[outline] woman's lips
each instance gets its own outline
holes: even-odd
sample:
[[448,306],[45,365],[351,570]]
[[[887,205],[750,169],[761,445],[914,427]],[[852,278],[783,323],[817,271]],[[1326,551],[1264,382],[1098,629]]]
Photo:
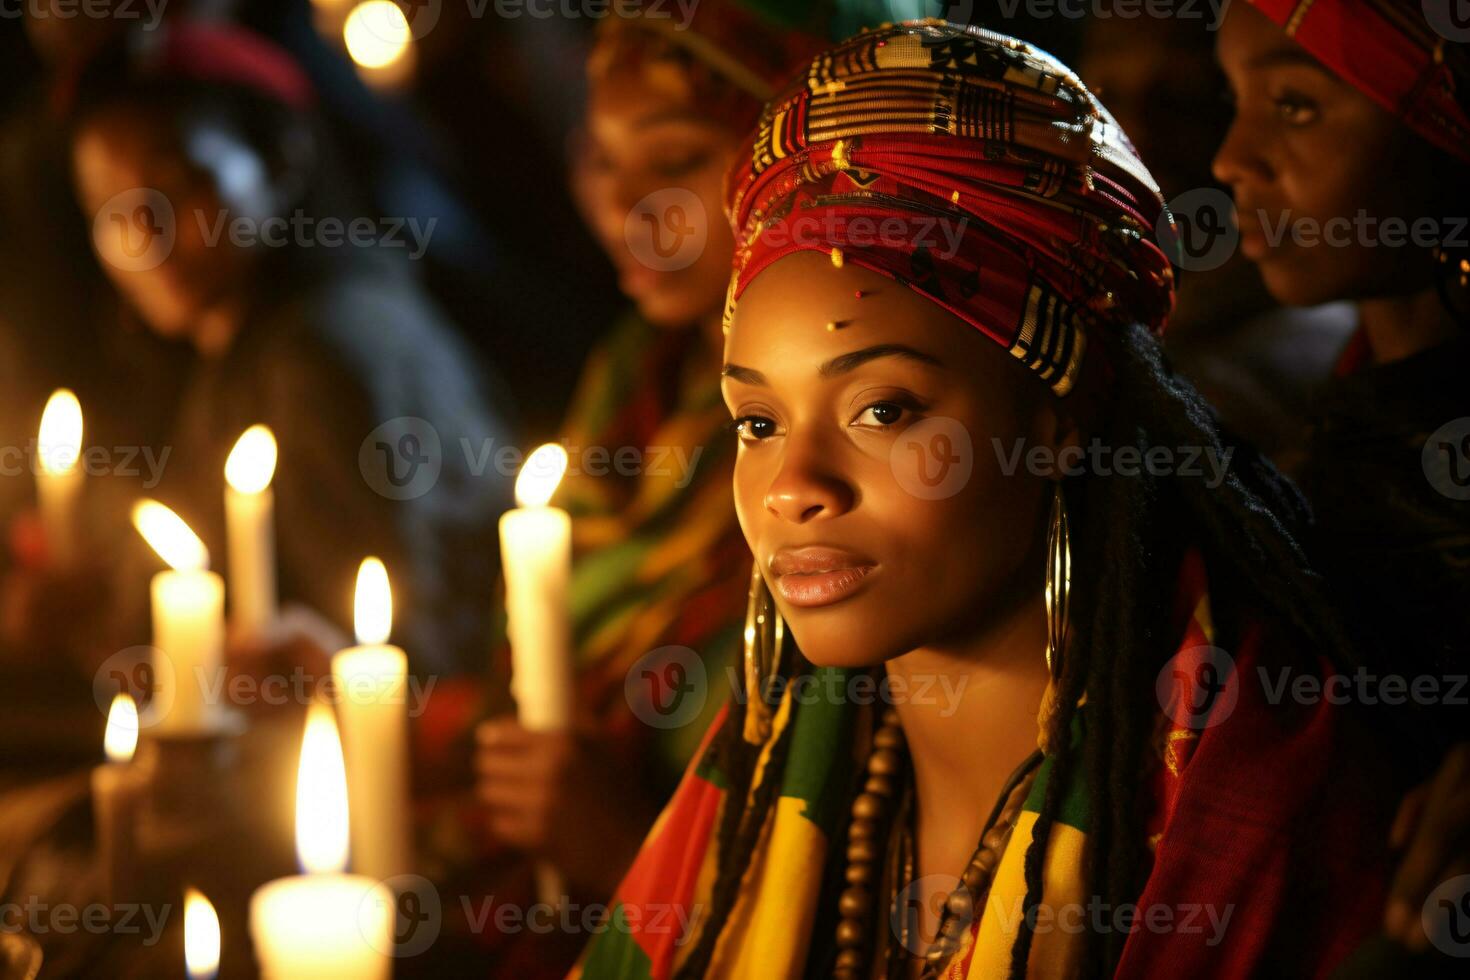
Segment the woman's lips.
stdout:
[[809,547],[798,549],[784,549],[776,553],[770,564],[776,591],[786,602],[799,607],[818,607],[839,602],[854,593],[877,565],[869,560],[842,550],[822,547]]

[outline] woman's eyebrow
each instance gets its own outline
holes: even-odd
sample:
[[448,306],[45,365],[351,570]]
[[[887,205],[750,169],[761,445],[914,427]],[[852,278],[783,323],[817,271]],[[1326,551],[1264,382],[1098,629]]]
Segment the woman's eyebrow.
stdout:
[[942,369],[943,365],[937,358],[909,346],[898,344],[884,344],[870,347],[837,356],[823,364],[819,370],[820,376],[827,378],[849,372],[866,363],[884,357],[900,357]]
[[734,364],[727,364],[722,371],[722,376],[745,384],[759,386],[767,386],[767,380],[760,371]]

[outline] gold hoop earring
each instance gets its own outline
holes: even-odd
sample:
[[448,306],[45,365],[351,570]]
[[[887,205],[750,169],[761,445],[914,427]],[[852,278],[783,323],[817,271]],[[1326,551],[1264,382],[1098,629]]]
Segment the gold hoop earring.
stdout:
[[779,672],[785,644],[785,624],[766,585],[758,564],[753,566],[744,634],[744,673],[746,692],[746,712],[742,737],[750,744],[761,745],[770,737],[774,709],[766,699],[770,679]]
[[1055,681],[1061,677],[1062,661],[1069,630],[1069,599],[1071,566],[1070,543],[1070,528],[1062,485],[1058,483],[1055,489],[1048,534],[1048,552],[1045,585],[1048,630],[1046,661],[1052,677]]

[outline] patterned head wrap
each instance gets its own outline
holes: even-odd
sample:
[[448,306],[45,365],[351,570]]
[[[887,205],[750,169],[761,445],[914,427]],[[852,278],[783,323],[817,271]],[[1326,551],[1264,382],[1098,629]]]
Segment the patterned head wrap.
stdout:
[[[1400,118],[1411,130],[1460,160],[1470,162],[1470,54],[1464,44],[1449,44],[1436,28],[1451,31],[1455,25],[1431,23],[1435,8],[1418,0],[1246,0],[1285,31],[1287,35],[1339,77]],[[1442,4],[1445,18],[1454,4]]]
[[830,251],[835,263],[849,261],[905,284],[971,324],[1039,374],[1061,396],[1075,384],[1090,332],[1121,322],[1140,322],[1161,331],[1173,302],[1173,270],[1153,235],[1161,217],[1172,227],[1156,184],[1115,121],[1069,69],[1047,54],[1006,36],[929,20],[890,25],[858,36],[821,55],[761,116],[754,142],[729,176],[726,207],[738,242],[726,318],[751,280],[774,261],[797,250]]

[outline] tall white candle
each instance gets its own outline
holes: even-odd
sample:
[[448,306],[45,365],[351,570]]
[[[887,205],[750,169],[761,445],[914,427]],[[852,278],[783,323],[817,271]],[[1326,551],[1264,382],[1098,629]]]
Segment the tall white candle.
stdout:
[[391,974],[393,898],[389,888],[367,876],[346,874],[350,830],[347,780],[341,742],[331,708],[315,703],[309,710],[301,750],[296,799],[297,854],[306,873],[268,882],[251,895],[250,930],[263,980],[386,980]]
[[[567,592],[571,565],[571,520],[566,511],[548,505],[568,466],[568,457],[561,445],[549,444],[539,447],[527,459],[516,482],[517,507],[506,512],[498,522],[506,593],[507,627],[512,656],[511,692],[517,704],[518,720],[528,730],[540,732],[563,731],[572,725],[574,687]],[[535,870],[539,901],[553,906],[560,903],[565,883],[553,867],[542,862]]]
[[177,514],[158,501],[142,500],[133,508],[134,526],[172,569],[155,574],[151,583],[153,645],[171,669],[154,664],[155,683],[162,685],[172,680],[172,691],[154,690],[149,720],[159,733],[174,734],[209,732],[218,728],[223,718],[223,705],[209,700],[208,691],[220,689],[224,641],[224,585],[220,576],[208,570],[209,554],[203,543]]
[[277,614],[277,591],[272,489],[270,485],[277,464],[277,444],[270,429],[263,425],[253,425],[240,436],[228,457],[225,468],[226,486],[225,497],[230,595],[230,622],[237,630],[258,634],[267,628]]
[[76,396],[70,389],[58,389],[49,398],[43,413],[37,440],[38,465],[36,470],[38,503],[50,561],[57,565],[67,565],[75,560],[78,546],[77,506],[83,483],[83,473],[80,463],[83,434],[82,410]]
[[516,482],[517,507],[506,512],[499,521],[502,560],[506,589],[507,626],[512,655],[512,688],[521,724],[531,731],[558,731],[571,727],[573,706],[573,685],[567,591],[571,564],[571,520],[566,511],[547,505],[567,468],[567,454],[560,445],[550,444],[538,448],[527,460]]
[[189,980],[215,980],[219,971],[221,948],[221,934],[218,916],[211,902],[198,890],[191,887],[186,890],[184,918],[186,971]]
[[392,621],[392,596],[386,570],[380,559],[370,557],[362,562],[357,579],[355,597],[355,632],[359,645],[337,652],[332,662],[347,768],[351,821],[352,867],[359,873],[381,880],[410,872],[412,863],[408,778],[407,657],[403,649],[388,644]]

